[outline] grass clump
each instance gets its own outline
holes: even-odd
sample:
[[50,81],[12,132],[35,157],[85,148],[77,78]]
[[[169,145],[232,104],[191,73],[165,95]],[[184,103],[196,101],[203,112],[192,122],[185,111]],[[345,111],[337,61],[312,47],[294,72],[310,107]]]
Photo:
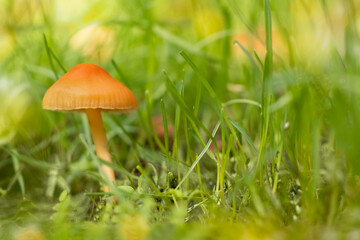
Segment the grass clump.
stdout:
[[[359,239],[360,188],[359,139],[359,63],[357,56],[359,49],[359,17],[355,10],[359,4],[354,1],[290,1],[274,0],[237,2],[232,0],[202,1],[141,1],[77,2],[78,8],[68,15],[66,2],[31,1],[25,8],[22,0],[2,2],[0,31],[4,37],[0,54],[0,114],[0,235],[2,239],[151,239],[316,239],[320,238]],[[47,88],[70,68],[80,62],[90,62],[101,66],[133,91],[139,102],[138,111],[124,116],[110,114],[103,116],[113,163],[107,163],[96,157],[91,141],[90,131],[85,116],[44,111],[41,107],[41,100]],[[98,170],[102,163],[114,169],[117,181],[108,194],[103,191],[104,182]],[[113,194],[118,200],[118,204],[105,203]]]

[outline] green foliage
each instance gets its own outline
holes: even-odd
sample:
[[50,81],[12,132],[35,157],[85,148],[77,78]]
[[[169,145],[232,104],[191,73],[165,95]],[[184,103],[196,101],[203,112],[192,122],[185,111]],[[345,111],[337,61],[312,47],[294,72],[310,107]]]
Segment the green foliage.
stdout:
[[[0,239],[178,239],[257,239],[318,238],[359,239],[360,209],[360,139],[360,95],[359,26],[358,1],[351,1],[221,0],[197,1],[193,0],[73,1],[47,1],[1,0],[0,6]],[[96,157],[86,117],[79,113],[49,112],[41,108],[42,98],[47,88],[73,66],[82,62],[91,62],[101,66],[131,89],[139,102],[139,110],[124,115],[102,114],[114,163],[108,163]],[[116,173],[116,184],[109,183],[101,177],[101,163],[110,166]],[[112,192],[106,194],[101,187],[109,184]],[[118,204],[112,203],[112,195],[117,198]]]

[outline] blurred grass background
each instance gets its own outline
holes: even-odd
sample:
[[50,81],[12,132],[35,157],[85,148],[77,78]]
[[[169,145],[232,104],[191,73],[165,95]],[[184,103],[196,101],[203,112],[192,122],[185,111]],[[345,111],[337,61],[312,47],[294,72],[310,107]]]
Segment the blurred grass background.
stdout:
[[[4,239],[144,239],[284,239],[291,238],[360,239],[360,150],[359,78],[360,74],[360,3],[353,0],[292,1],[212,0],[108,0],[46,1],[0,0],[0,236]],[[125,115],[103,114],[104,120],[118,181],[112,189],[120,201],[118,205],[105,204],[101,178],[98,169],[101,162],[95,157],[86,118],[81,114],[44,111],[41,107],[42,98],[46,90],[71,67],[82,62],[98,64],[131,89],[139,101],[139,110]]]

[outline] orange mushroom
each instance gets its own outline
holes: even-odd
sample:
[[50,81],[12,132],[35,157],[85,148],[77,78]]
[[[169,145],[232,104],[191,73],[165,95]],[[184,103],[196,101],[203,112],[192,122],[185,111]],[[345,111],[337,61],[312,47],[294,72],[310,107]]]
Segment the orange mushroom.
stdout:
[[[62,111],[68,111],[83,112],[87,114],[92,136],[98,157],[108,162],[111,162],[111,157],[108,149],[108,145],[102,121],[101,112],[123,112],[132,110],[137,108],[137,101],[133,93],[124,85],[112,77],[102,68],[94,64],[87,63],[83,63],[75,66],[48,89],[44,96],[42,105],[44,109]],[[101,165],[105,175],[104,177],[113,182],[115,181],[115,177],[113,169],[105,165]],[[103,191],[109,192],[109,186],[105,185]]]

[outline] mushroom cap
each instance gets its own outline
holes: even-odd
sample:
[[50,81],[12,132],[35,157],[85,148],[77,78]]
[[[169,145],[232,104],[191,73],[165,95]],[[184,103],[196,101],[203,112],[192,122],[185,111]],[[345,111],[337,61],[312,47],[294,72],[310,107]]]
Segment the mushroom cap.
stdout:
[[133,93],[125,86],[123,84],[112,77],[102,68],[94,64],[87,63],[83,63],[75,66],[64,75],[48,89],[44,96],[42,104],[44,109],[62,111],[82,111],[86,109],[99,109],[103,111],[122,112],[132,110],[137,108],[137,101]]

